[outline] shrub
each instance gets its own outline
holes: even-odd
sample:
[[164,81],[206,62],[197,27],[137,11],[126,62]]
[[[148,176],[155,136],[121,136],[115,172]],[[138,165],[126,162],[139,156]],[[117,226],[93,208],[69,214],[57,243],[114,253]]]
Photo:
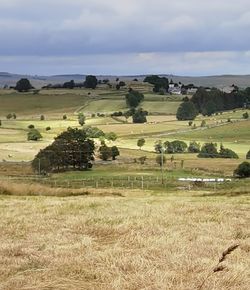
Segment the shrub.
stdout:
[[200,144],[194,141],[192,143],[191,141],[188,148],[188,152],[191,153],[199,153],[200,151]]
[[40,118],[41,121],[45,120],[45,116],[43,115],[41,115]]
[[141,138],[137,140],[137,145],[140,149],[141,151],[141,146],[142,148],[145,144],[145,139],[143,138]]
[[199,158],[214,158],[218,157],[217,144],[213,143],[205,143],[202,147],[200,153],[198,155]]
[[46,126],[46,131],[52,130],[51,129],[51,127],[49,125],[47,128]]
[[66,120],[67,119],[67,115],[65,113],[63,116],[63,120]]
[[249,117],[249,116],[248,112],[244,112],[246,113],[242,113],[244,114],[242,115],[244,119],[248,119]]
[[246,162],[241,163],[237,168],[236,170],[235,168],[234,174],[238,176],[243,178],[250,177],[250,163],[245,161]]
[[30,124],[29,126],[28,124],[28,129],[34,129],[36,127],[32,124]]
[[38,130],[33,128],[32,130],[31,128],[27,135],[27,140],[37,141],[41,139],[42,137],[42,136]]
[[219,154],[221,158],[227,158],[238,159],[239,157],[233,150],[226,148],[225,148],[222,146],[220,150]]
[[8,113],[10,114],[7,114],[6,119],[8,119],[8,120],[12,118],[12,116],[13,118],[12,113]]
[[102,160],[106,161],[110,158],[112,157],[112,153],[111,148],[107,146],[104,143],[99,149],[100,155],[99,155]]
[[120,155],[120,153],[117,147],[118,146],[113,146],[111,147],[111,151],[112,159],[115,160],[116,160],[116,157]]

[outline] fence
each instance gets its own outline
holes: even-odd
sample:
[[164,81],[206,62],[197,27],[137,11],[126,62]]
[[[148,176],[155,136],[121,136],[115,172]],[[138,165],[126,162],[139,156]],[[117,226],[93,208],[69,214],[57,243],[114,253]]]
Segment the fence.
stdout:
[[128,176],[106,177],[96,177],[80,179],[55,179],[46,177],[32,176],[12,176],[6,179],[11,181],[22,182],[37,183],[48,186],[58,188],[116,188],[135,189],[152,190],[156,189],[173,190],[201,189],[212,190],[216,188],[221,188],[226,185],[224,183],[198,182],[190,179],[184,180],[177,179],[173,177],[165,177],[162,179],[158,176],[149,176]]

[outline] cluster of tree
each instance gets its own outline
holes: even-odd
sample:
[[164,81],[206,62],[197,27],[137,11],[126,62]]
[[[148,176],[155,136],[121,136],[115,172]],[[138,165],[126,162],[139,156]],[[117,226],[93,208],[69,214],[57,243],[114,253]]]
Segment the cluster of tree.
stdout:
[[123,81],[119,81],[118,85],[117,83],[116,86],[117,91],[118,90],[122,87],[126,86],[126,83]]
[[64,170],[72,168],[81,170],[86,169],[92,168],[92,162],[94,159],[94,154],[95,146],[93,141],[87,137],[86,131],[75,128],[69,128],[58,136],[57,136],[52,144],[43,149],[37,154],[32,162],[32,166],[35,171],[40,173],[43,172],[50,172],[56,170]]
[[195,106],[199,113],[205,116],[209,116],[217,112],[220,112],[225,110],[229,110],[237,108],[242,108],[246,106],[250,101],[250,88],[246,88],[245,90],[240,91],[236,90],[230,93],[225,93],[213,87],[209,92],[203,88],[199,88],[196,92],[191,99],[191,101]]
[[102,143],[99,149],[99,156],[102,160],[106,161],[112,158],[112,160],[116,160],[116,157],[120,155],[120,153],[117,147],[117,146],[108,147],[105,143],[106,142],[102,142]]
[[66,89],[83,88],[88,88],[95,89],[98,83],[96,76],[91,75],[87,75],[84,82],[77,83],[76,84],[74,80],[69,81],[62,84],[49,84],[45,86],[41,87],[44,89]]
[[183,141],[177,140],[175,140],[171,142],[169,141],[161,142],[163,141],[157,141],[155,144],[155,151],[158,153],[172,153],[170,154],[179,153],[183,153],[187,151],[188,147],[188,145]]
[[160,92],[162,90],[168,91],[169,87],[169,80],[165,77],[160,77],[157,75],[149,75],[151,76],[146,76],[143,81],[143,82],[147,82],[154,85],[153,91],[156,92]]
[[[236,90],[230,93],[225,93],[219,90],[220,89],[213,88],[209,91],[202,87],[200,87],[190,100],[188,98],[184,98],[184,102],[180,106],[177,111],[177,116],[176,114],[178,120],[194,120],[196,116],[200,113],[205,116],[210,116],[215,113],[224,111],[225,110],[229,110],[237,108],[244,108],[248,106],[250,102],[250,87],[242,91]],[[242,117],[248,119],[248,113],[246,112]]]
[[220,150],[218,152],[217,148],[217,144],[215,143],[205,143],[202,147],[200,152],[198,155],[198,157],[203,158],[231,158],[238,159],[239,157],[233,150],[226,148],[221,144],[220,146]]

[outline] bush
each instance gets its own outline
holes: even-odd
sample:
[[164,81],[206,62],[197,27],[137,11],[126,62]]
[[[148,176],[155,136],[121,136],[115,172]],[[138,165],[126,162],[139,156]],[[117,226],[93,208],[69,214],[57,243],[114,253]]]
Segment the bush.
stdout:
[[218,154],[219,156],[217,149],[217,144],[213,143],[205,143],[202,147],[200,153],[198,155],[199,158],[214,158],[219,157]]
[[96,127],[87,127],[85,130],[85,131],[87,135],[87,137],[92,138],[97,138],[104,137],[105,135],[105,133],[103,131]]
[[67,115],[65,115],[67,114],[63,115],[63,120],[67,120]]
[[164,145],[166,148],[166,152],[169,153],[181,153],[185,152],[188,146],[187,145],[185,142],[179,140],[175,140],[171,142],[167,141],[164,144]]
[[233,150],[226,148],[225,148],[222,146],[220,151],[219,154],[221,158],[227,158],[238,159],[239,157]]
[[28,124],[28,129],[34,129],[36,127],[32,124],[30,124],[29,126]]
[[194,141],[192,143],[191,141],[188,148],[188,152],[191,153],[199,153],[200,151],[200,144]]
[[40,118],[41,121],[45,120],[45,116],[43,115],[41,115]]
[[249,116],[248,112],[244,112],[246,113],[242,113],[244,114],[242,115],[244,119],[248,119],[249,117]]
[[51,129],[51,127],[49,125],[47,128],[46,126],[46,131],[52,130]]
[[8,120],[12,118],[13,117],[12,113],[8,113],[10,114],[7,114],[6,119],[8,119]]
[[42,137],[42,136],[38,130],[33,128],[32,130],[31,128],[27,135],[27,140],[37,141],[41,139]]
[[234,174],[238,176],[243,178],[250,177],[250,163],[245,161],[246,162],[241,163],[234,172]]
[[112,153],[111,148],[107,146],[104,143],[99,149],[100,154],[99,156],[102,160],[106,161],[112,157]]
[[202,120],[201,125],[201,127],[205,127],[206,125],[206,121],[204,120]]
[[117,137],[116,133],[112,132],[107,133],[105,134],[105,138],[109,141],[114,141],[118,138]]

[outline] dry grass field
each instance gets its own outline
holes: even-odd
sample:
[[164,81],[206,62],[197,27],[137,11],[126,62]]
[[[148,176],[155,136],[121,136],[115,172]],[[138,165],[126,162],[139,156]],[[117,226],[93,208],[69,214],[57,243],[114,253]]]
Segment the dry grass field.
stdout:
[[[218,290],[248,290],[250,281],[250,233],[249,229],[250,213],[249,208],[250,202],[249,195],[227,196],[205,195],[205,192],[193,193],[193,192],[174,194],[163,192],[157,195],[153,192],[123,191],[123,197],[111,196],[45,197],[0,196],[0,233],[0,290],[32,290],[101,289],[105,290],[118,289],[144,289],[193,290],[197,289]],[[225,268],[221,271],[212,273],[223,251],[234,244],[239,244],[239,248],[229,254],[222,264]],[[43,194],[39,188],[36,194]]]

